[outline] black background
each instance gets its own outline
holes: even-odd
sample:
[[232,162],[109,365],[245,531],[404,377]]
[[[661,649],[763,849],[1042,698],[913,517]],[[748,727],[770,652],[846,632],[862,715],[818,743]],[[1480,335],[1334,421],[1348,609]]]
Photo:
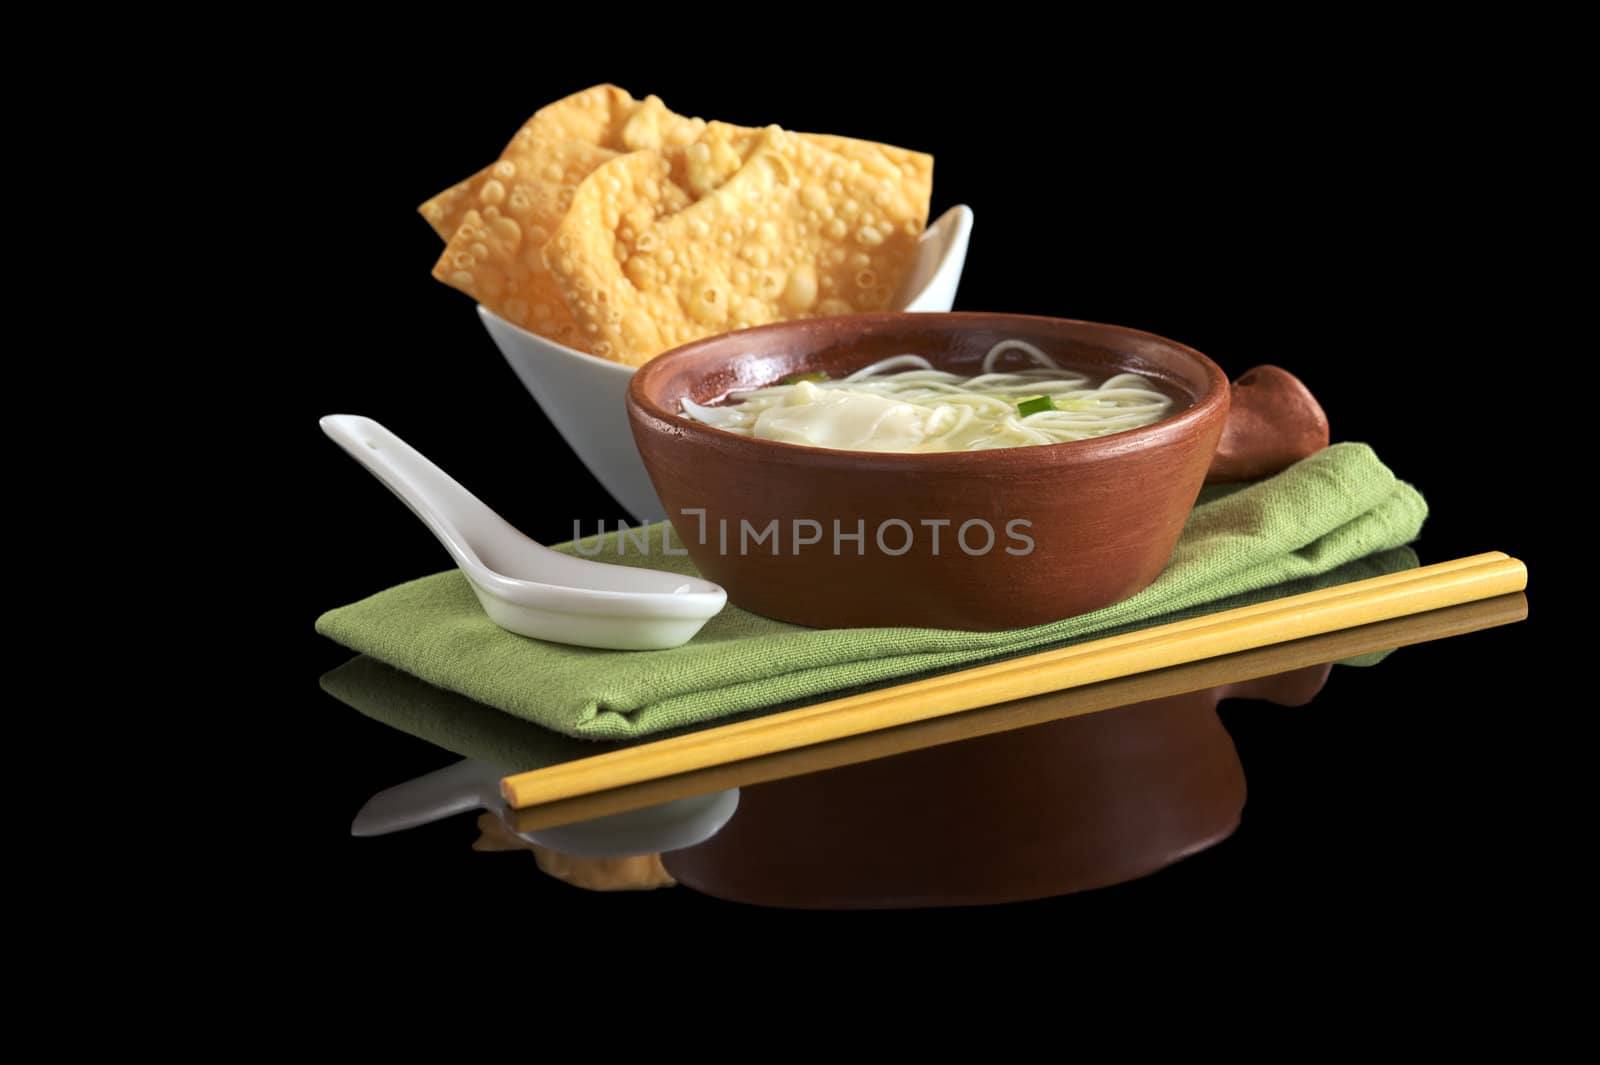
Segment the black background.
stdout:
[[1501,163],[1523,136],[1493,86],[1470,67],[1418,66],[1375,45],[1315,62],[1292,48],[1238,66],[1199,58],[1143,64],[1123,41],[963,48],[967,62],[930,47],[915,61],[887,37],[863,48],[836,41],[837,61],[735,53],[663,48],[651,62],[550,54],[517,70],[420,56],[309,52],[284,74],[296,87],[269,113],[285,148],[274,157],[282,231],[264,235],[291,266],[268,329],[282,355],[270,382],[272,433],[290,459],[267,476],[292,504],[284,542],[305,548],[279,591],[283,653],[271,670],[288,694],[278,721],[297,786],[286,800],[281,907],[310,921],[450,927],[469,898],[574,922],[864,920],[750,911],[678,890],[639,896],[590,896],[541,877],[527,855],[475,855],[468,817],[373,841],[347,838],[348,821],[367,795],[451,759],[368,721],[319,692],[315,678],[348,656],[310,631],[317,613],[447,564],[427,532],[316,429],[320,414],[354,412],[381,419],[531,535],[551,543],[623,511],[589,480],[480,328],[469,299],[428,277],[440,245],[415,205],[484,165],[537,106],[605,79],[690,115],[887,140],[936,155],[933,216],[959,202],[977,217],[956,309],[1027,312],[1114,322],[1161,333],[1205,351],[1233,375],[1268,361],[1300,374],[1329,410],[1336,440],[1364,440],[1428,497],[1433,513],[1417,546],[1425,563],[1494,548],[1527,559],[1535,577],[1532,621],[1400,652],[1374,670],[1340,669],[1312,707],[1224,706],[1251,785],[1242,827],[1231,840],[1150,879],[1086,895],[995,909],[882,918],[933,929],[1013,919],[1112,929],[1202,916],[1261,933],[1370,930],[1447,939],[1462,905],[1492,914],[1524,877],[1540,789],[1523,770],[1541,735],[1511,725],[1515,708],[1531,714],[1525,673],[1540,634],[1537,494],[1516,479],[1536,440],[1488,428],[1527,425],[1542,398],[1533,386],[1493,409],[1495,390],[1539,372],[1509,324],[1526,264],[1506,244],[1523,219]]

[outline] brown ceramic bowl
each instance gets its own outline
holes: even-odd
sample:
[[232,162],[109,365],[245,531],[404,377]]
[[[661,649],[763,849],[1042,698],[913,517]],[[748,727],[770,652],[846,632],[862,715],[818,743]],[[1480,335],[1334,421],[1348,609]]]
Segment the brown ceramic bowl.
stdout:
[[[731,602],[759,614],[811,627],[910,626],[986,630],[1027,626],[1090,611],[1136,594],[1162,572],[1210,467],[1229,415],[1230,386],[1220,367],[1197,351],[1158,336],[1123,327],[1042,317],[980,313],[876,313],[774,324],[693,342],[649,361],[631,380],[627,400],[631,428],[656,491],[702,575],[726,587]],[[975,374],[992,345],[1009,337],[1032,341],[1067,365],[1103,375],[1134,371],[1179,395],[1177,413],[1151,426],[1086,441],[970,452],[909,454],[822,449],[739,436],[678,414],[682,397],[703,403],[811,370],[837,377],[886,356],[914,351],[941,369]]]

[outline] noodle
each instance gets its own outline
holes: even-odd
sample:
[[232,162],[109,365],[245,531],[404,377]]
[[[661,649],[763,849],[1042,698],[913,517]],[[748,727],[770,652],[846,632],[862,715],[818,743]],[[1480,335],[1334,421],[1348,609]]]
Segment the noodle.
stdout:
[[[1068,442],[1107,435],[1152,424],[1168,414],[1173,400],[1135,373],[1118,373],[1096,386],[1087,375],[1062,368],[1048,354],[1028,342],[1012,339],[995,344],[983,359],[980,375],[969,377],[937,370],[923,357],[907,353],[882,359],[839,380],[801,381],[730,394],[725,405],[705,406],[684,398],[681,408],[688,417],[729,432],[792,443],[857,450],[929,452],[975,450]],[[1013,350],[1026,354],[1035,366],[1012,372],[997,371],[1000,357]]]

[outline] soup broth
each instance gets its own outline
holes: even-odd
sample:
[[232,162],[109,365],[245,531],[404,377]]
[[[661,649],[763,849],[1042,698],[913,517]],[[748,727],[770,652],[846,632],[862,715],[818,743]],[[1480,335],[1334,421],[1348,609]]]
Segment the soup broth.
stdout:
[[937,370],[921,355],[897,355],[874,363],[836,381],[819,374],[801,374],[768,387],[731,393],[715,404],[704,405],[683,399],[684,415],[726,431],[764,439],[815,447],[882,452],[950,452],[1051,444],[1104,436],[1150,425],[1189,405],[1162,382],[1125,372],[1095,380],[1093,375],[1059,365],[1048,353],[1025,341],[1007,340],[995,345],[986,355],[979,374],[968,376]]

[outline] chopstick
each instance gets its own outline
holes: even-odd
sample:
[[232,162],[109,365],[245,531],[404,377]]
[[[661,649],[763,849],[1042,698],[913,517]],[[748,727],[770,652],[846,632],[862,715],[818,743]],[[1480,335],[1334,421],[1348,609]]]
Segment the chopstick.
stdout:
[[1527,583],[1524,563],[1501,552],[1490,552],[945,674],[506,777],[500,791],[511,807],[519,809],[959,712],[998,703],[1523,590]]

